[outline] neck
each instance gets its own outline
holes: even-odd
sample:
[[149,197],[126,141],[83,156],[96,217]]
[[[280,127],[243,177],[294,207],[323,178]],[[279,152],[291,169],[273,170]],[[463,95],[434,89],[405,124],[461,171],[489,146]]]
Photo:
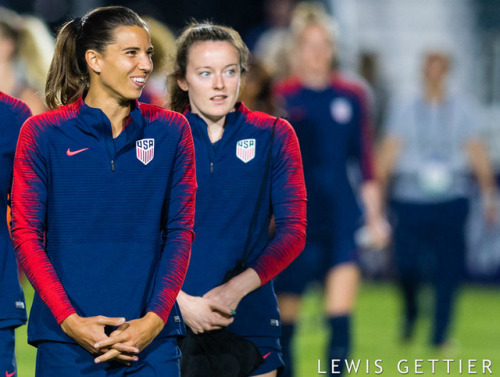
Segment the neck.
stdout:
[[129,114],[131,109],[130,101],[126,101],[122,103],[119,103],[112,98],[96,95],[90,90],[85,98],[85,102],[88,106],[101,109],[110,121],[112,129],[113,138],[117,137],[122,131],[124,126],[125,121]]
[[438,83],[427,83],[426,88],[426,99],[430,102],[442,102],[444,99],[445,92],[444,87],[440,82]]
[[209,138],[212,143],[214,143],[221,139],[224,131],[225,121],[225,117],[222,118],[215,122],[211,121],[206,122],[207,124],[207,131]]
[[325,89],[328,85],[330,77],[330,71],[325,71],[321,72],[300,72],[298,76],[305,87],[316,90],[320,90]]
[[12,94],[13,90],[15,89],[16,83],[16,79],[13,68],[12,63],[8,61],[0,62],[0,90],[8,94]]

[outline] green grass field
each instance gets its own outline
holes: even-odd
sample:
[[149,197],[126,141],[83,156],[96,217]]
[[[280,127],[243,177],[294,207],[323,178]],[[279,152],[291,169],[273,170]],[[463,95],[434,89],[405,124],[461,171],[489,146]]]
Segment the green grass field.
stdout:
[[[432,305],[432,291],[423,291],[422,315],[415,338],[412,343],[403,345],[399,341],[399,304],[398,295],[394,285],[387,283],[365,283],[360,292],[354,325],[355,331],[353,362],[360,360],[358,372],[351,371],[350,375],[371,376],[416,376],[427,375],[456,377],[471,374],[500,376],[500,294],[499,287],[465,286],[459,297],[453,332],[454,346],[445,352],[439,352],[430,348],[428,343]],[[318,359],[321,359],[321,373],[329,368],[323,354],[323,349],[327,334],[321,315],[322,302],[321,291],[313,288],[307,294],[295,346],[297,358],[298,377],[309,377],[326,375],[318,372]],[[34,348],[26,344],[26,326],[17,330],[17,347],[18,369],[19,377],[34,377],[35,352]],[[482,366],[483,360],[490,360],[492,375],[487,368],[483,374]],[[27,299],[30,302],[33,293],[31,287],[25,287]],[[475,359],[479,361],[470,363],[476,365],[468,372],[468,362]],[[433,374],[431,358],[440,360],[434,364]],[[445,359],[454,360],[446,364]],[[375,366],[376,359],[379,367]]]

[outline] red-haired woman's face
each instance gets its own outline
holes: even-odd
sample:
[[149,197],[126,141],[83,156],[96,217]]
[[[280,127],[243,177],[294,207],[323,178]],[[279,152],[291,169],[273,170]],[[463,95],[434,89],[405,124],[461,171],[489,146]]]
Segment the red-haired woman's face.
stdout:
[[233,110],[238,96],[241,82],[241,70],[238,50],[228,41],[205,41],[196,43],[189,49],[188,60],[185,78],[178,81],[180,88],[188,93],[192,112],[197,114],[206,120],[216,122]]

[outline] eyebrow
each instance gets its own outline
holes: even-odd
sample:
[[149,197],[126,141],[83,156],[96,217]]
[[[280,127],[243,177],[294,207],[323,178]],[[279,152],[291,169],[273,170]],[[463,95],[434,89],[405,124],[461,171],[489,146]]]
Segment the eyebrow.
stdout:
[[[234,66],[238,67],[239,66],[238,63],[232,63],[230,64],[229,64],[225,66],[224,67],[224,68],[228,68],[229,67]],[[194,68],[196,69],[210,69],[213,67],[209,66],[203,66],[199,67]]]
[[[142,48],[131,46],[129,47],[125,47],[121,50],[124,51],[140,51],[141,49]],[[151,46],[145,51],[150,52],[154,52],[154,48],[155,47]]]

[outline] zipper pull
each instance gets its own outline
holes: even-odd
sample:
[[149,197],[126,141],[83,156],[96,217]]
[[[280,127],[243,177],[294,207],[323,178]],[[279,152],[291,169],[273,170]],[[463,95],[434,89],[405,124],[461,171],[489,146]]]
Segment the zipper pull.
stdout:
[[111,160],[111,171],[114,172],[115,170],[115,164],[114,160]]
[[210,173],[213,173],[214,168],[213,170],[214,163],[212,162],[210,162]]

